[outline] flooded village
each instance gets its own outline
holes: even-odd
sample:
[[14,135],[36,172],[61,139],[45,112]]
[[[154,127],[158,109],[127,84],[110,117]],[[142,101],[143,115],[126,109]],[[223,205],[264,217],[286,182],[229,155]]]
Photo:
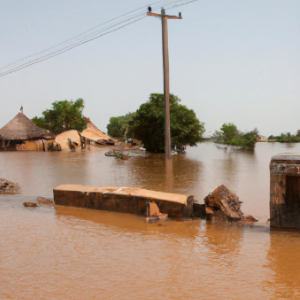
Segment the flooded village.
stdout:
[[0,242],[0,300],[19,299],[92,299],[300,299],[300,127],[298,119],[299,97],[299,39],[298,15],[300,2],[257,1],[242,2],[163,0],[149,4],[138,0],[97,2],[52,1],[44,3],[35,0],[27,1],[0,2],[2,29],[2,54],[0,58]]
[[[218,187],[204,199],[204,204],[199,203],[192,195],[185,195],[148,190],[137,187],[93,186],[87,186],[67,184],[63,184],[53,188],[53,199],[37,198],[37,202],[44,203],[78,207],[144,215],[147,222],[154,222],[174,217],[179,217],[187,219],[194,218],[208,219],[215,218],[251,224],[258,221],[252,215],[245,216],[242,212],[239,197],[223,185]],[[106,152],[104,156],[112,156],[118,159],[126,160],[130,157],[141,157],[145,159],[147,156],[145,148],[141,147],[142,141],[130,139],[129,142],[106,135],[89,120],[86,125],[86,129],[81,132],[73,129],[64,131],[56,135],[48,130],[42,129],[24,115],[22,105],[21,110],[10,122],[0,129],[1,151],[69,151],[73,152],[86,150],[92,152],[92,146],[114,145],[119,147],[111,148]],[[13,183],[3,179],[2,192],[14,194]],[[37,207],[38,203],[30,202],[23,202],[24,207]],[[172,150],[172,154],[186,154],[181,149],[177,153],[176,149]],[[284,227],[283,224],[273,221],[274,215],[271,223],[277,224],[277,227]],[[172,174],[165,175],[171,179]],[[239,151],[243,148],[232,148]],[[261,136],[256,139],[261,142]],[[16,191],[19,187],[16,182]],[[295,224],[292,228],[298,228]]]
[[[22,295],[41,297],[46,294],[40,287],[42,278],[47,278],[48,289],[53,293],[59,281],[63,281],[69,298],[75,298],[77,293],[96,299],[100,289],[88,290],[80,284],[74,287],[73,280],[94,286],[103,275],[98,268],[104,269],[109,288],[102,288],[103,298],[110,297],[114,278],[126,285],[122,273],[137,269],[142,272],[131,291],[139,298],[143,296],[143,286],[147,288],[170,276],[177,287],[187,291],[189,297],[197,299],[198,288],[194,285],[182,286],[182,271],[187,276],[185,283],[195,281],[194,274],[204,277],[206,285],[218,275],[223,280],[217,285],[226,291],[226,282],[238,281],[239,285],[230,290],[239,299],[240,290],[252,289],[243,299],[252,299],[253,294],[259,297],[294,297],[300,268],[296,265],[299,231],[270,230],[270,216],[275,227],[298,227],[297,200],[297,178],[298,171],[297,156],[273,156],[278,153],[291,152],[300,152],[299,144],[257,143],[254,150],[239,150],[219,149],[215,143],[205,142],[195,147],[188,147],[184,155],[173,155],[171,170],[161,153],[149,153],[145,156],[135,156],[124,160],[104,155],[114,146],[94,143],[99,139],[115,141],[112,137],[106,136],[90,122],[85,132],[69,131],[55,136],[36,128],[26,116],[20,113],[0,132],[5,139],[2,143],[6,148],[0,151],[1,163],[1,175],[12,181],[1,182],[0,186],[8,188],[8,193],[1,196],[1,240],[9,241],[2,250],[3,263],[0,272],[17,267],[22,277]],[[219,297],[219,290],[201,289],[201,294],[209,298]],[[53,279],[47,270],[52,260],[59,268],[50,272],[57,275]],[[288,204],[283,209],[278,206],[283,193]],[[166,253],[172,249],[168,256],[153,254],[154,248]],[[10,276],[2,277],[2,285],[10,286]],[[32,281],[34,274],[31,270],[34,265],[40,280]],[[10,124],[17,121],[19,127],[14,126],[13,134],[9,135]],[[14,295],[15,291],[9,288],[3,295]],[[36,203],[35,207],[23,207],[24,203]],[[288,277],[281,276],[288,265]],[[292,251],[294,256],[285,256],[286,251]],[[176,262],[176,269],[168,268]],[[15,247],[21,240],[23,246]],[[152,258],[145,259],[145,252]],[[114,253],[123,253],[118,258]],[[143,266],[136,265],[143,260]],[[48,266],[41,270],[40,265]]]

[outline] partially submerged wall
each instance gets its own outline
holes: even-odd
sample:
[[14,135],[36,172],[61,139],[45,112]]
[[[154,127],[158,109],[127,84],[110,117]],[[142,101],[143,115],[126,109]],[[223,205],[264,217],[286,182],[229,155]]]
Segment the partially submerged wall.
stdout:
[[[15,141],[4,141],[4,143],[1,143],[0,150],[15,151],[48,151],[48,144],[53,141],[49,140],[42,139],[39,139],[35,140]],[[4,144],[5,146],[2,145]]]
[[53,189],[54,195],[54,202],[58,205],[72,206],[86,208],[112,211],[145,215],[149,201],[154,201],[158,206],[161,213],[168,214],[169,217],[191,217],[193,210],[193,196],[188,197],[184,195],[178,194],[166,193],[136,188],[109,187],[93,186],[71,185],[61,185]]
[[300,155],[284,154],[273,156],[270,165],[270,219],[271,227],[286,228],[300,228]]

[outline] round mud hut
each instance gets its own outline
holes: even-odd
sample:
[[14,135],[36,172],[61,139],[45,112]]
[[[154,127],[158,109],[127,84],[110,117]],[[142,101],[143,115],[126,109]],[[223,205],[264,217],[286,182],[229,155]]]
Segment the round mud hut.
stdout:
[[35,124],[20,111],[10,122],[0,129],[0,150],[17,150],[48,151],[48,141],[53,139],[52,134],[48,131],[39,127]]

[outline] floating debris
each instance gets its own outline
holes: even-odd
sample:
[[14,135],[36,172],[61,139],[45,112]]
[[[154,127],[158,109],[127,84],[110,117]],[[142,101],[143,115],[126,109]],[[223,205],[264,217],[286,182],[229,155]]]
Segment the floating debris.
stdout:
[[26,207],[37,207],[38,206],[37,203],[29,202],[25,202],[22,204]]
[[238,221],[244,218],[244,216],[240,208],[242,202],[240,201],[238,196],[223,185],[218,187],[204,199],[205,204],[206,214],[213,215],[220,210],[227,216],[229,220]]
[[7,180],[2,178],[0,178],[0,194],[14,194],[18,193],[19,189],[20,188],[18,184]]
[[53,204],[54,203],[53,199],[41,197],[38,197],[37,200],[37,202],[45,204]]

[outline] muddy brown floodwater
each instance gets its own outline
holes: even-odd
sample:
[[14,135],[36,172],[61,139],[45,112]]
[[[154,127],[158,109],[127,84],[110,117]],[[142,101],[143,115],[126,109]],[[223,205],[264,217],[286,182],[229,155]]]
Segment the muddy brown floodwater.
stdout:
[[[258,143],[254,151],[225,151],[216,148],[215,144],[206,143],[187,149],[187,154],[173,156],[173,165],[166,165],[160,154],[146,158],[132,158],[124,162],[104,155],[106,148],[92,148],[92,151],[51,153],[35,152],[0,152],[0,176],[20,184],[22,194],[11,196],[0,196],[0,299],[293,299],[300,299],[300,231],[271,231],[266,221],[269,216],[269,163],[272,155],[285,152],[300,153],[300,145]],[[52,196],[52,188],[63,183],[140,187],[163,191],[170,191],[192,195],[202,203],[205,196],[220,184],[224,184],[240,197],[244,213],[253,215],[260,220],[255,226],[241,226],[237,224],[199,221],[169,221],[151,224],[146,224],[143,217],[133,215],[67,207],[41,205],[37,208],[23,208],[23,201],[35,201],[37,196]]]

